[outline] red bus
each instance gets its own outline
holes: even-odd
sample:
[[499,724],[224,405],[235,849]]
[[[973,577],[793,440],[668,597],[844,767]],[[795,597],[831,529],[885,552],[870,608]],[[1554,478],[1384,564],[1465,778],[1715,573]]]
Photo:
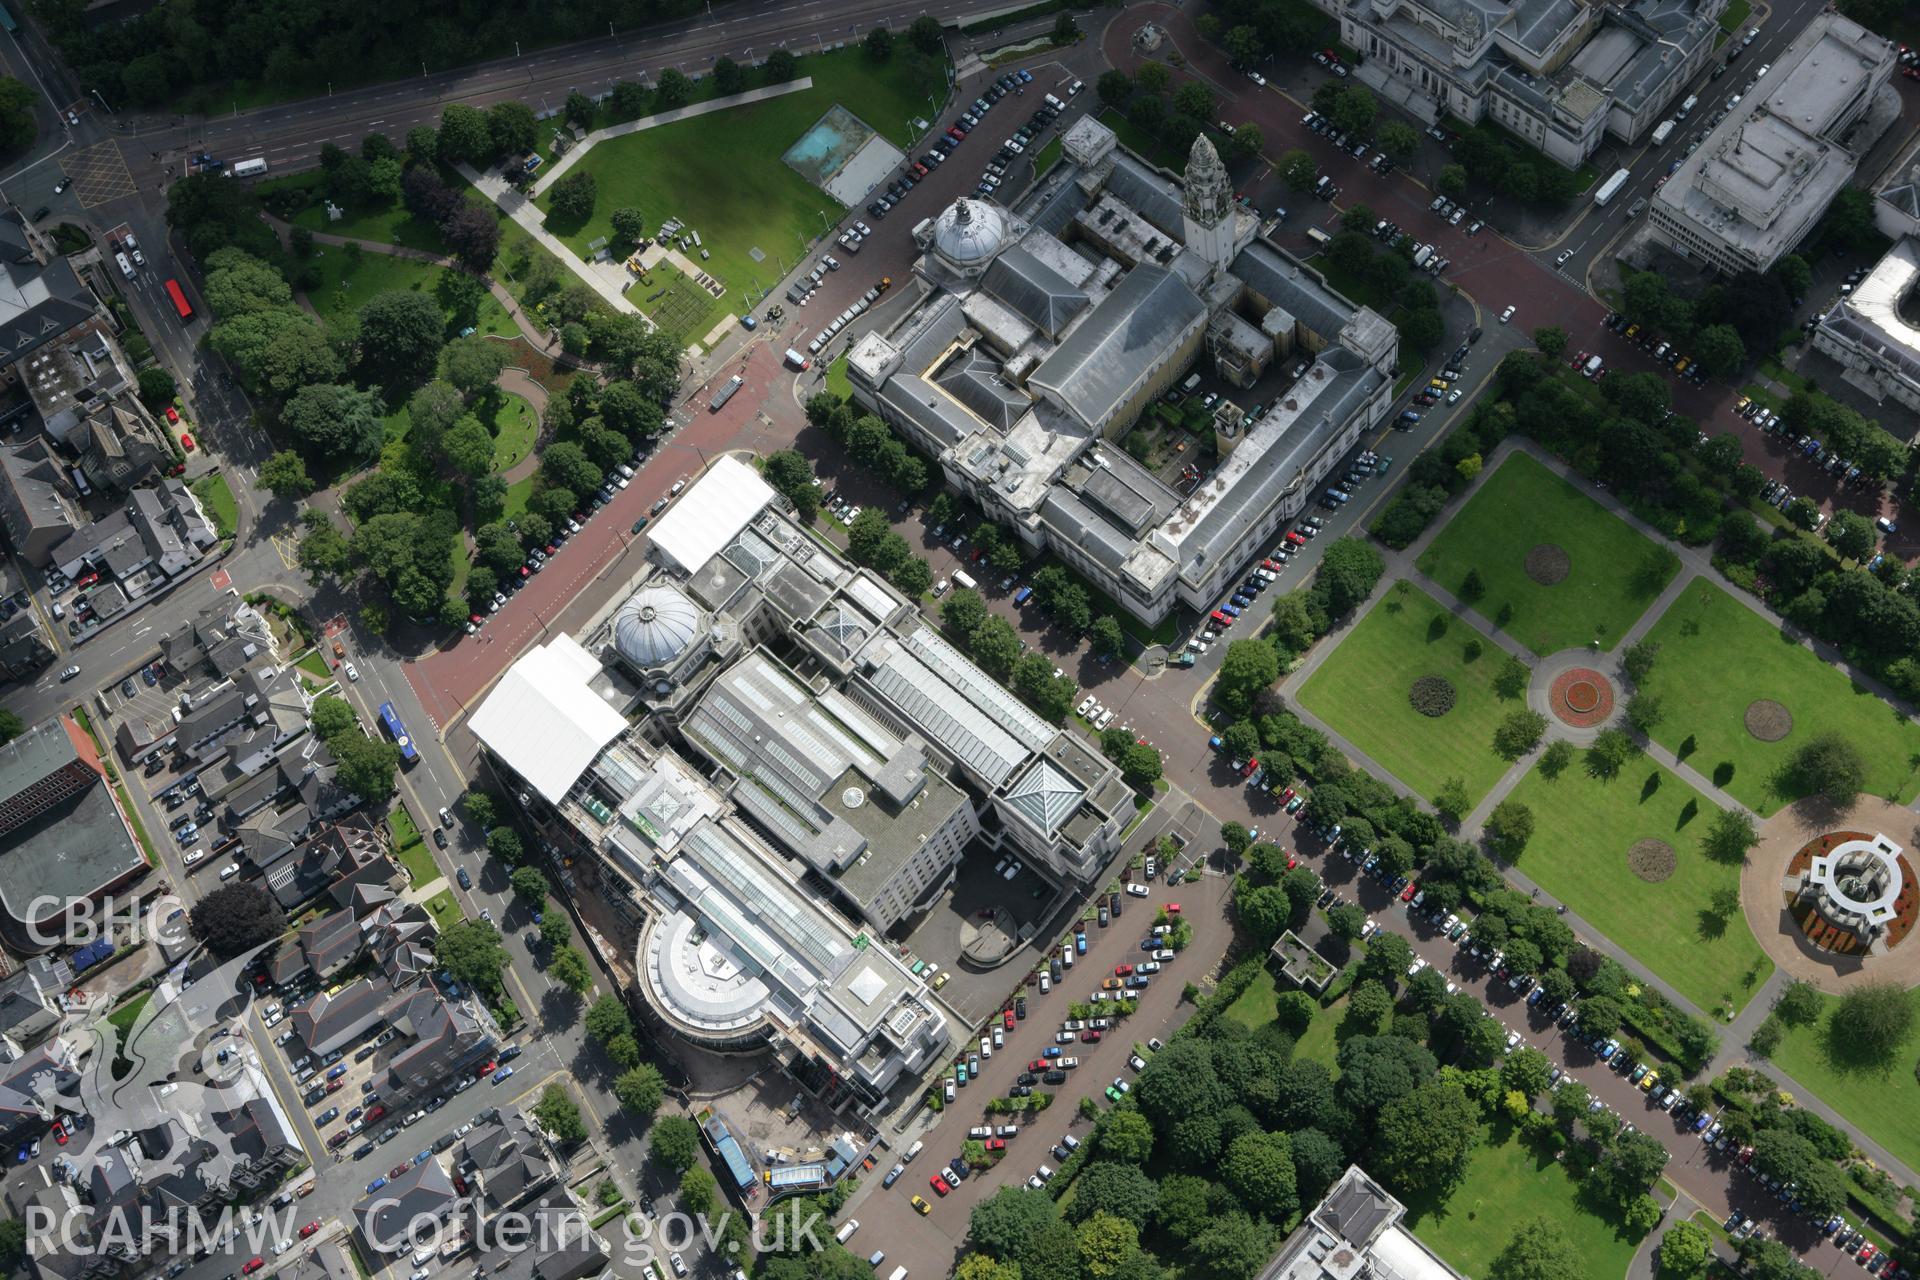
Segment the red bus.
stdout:
[[180,318],[183,322],[191,319],[194,313],[181,288],[176,279],[168,279],[165,285],[166,290],[173,303]]

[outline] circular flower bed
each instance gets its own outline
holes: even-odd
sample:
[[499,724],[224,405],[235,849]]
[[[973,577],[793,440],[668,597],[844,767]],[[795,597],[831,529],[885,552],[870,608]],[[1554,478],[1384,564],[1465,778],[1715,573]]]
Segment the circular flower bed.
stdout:
[[1785,738],[1792,731],[1793,721],[1791,714],[1783,704],[1770,699],[1759,699],[1751,703],[1745,710],[1744,722],[1747,732],[1756,739],[1765,742],[1776,742]]
[[1456,698],[1454,686],[1445,678],[1433,675],[1425,675],[1413,680],[1409,690],[1409,699],[1413,709],[1423,715],[1436,718],[1444,715],[1453,708]]
[[1611,717],[1615,700],[1612,685],[1603,674],[1588,668],[1572,668],[1556,677],[1549,689],[1549,702],[1554,715],[1569,727],[1588,728],[1601,724]]
[[1539,544],[1530,549],[1524,558],[1523,568],[1529,579],[1542,586],[1553,586],[1565,580],[1570,574],[1570,558],[1564,549],[1554,544]]
[[1677,864],[1677,854],[1671,845],[1664,841],[1656,839],[1644,839],[1635,843],[1628,851],[1629,868],[1637,877],[1648,883],[1658,883],[1667,879],[1673,874]]

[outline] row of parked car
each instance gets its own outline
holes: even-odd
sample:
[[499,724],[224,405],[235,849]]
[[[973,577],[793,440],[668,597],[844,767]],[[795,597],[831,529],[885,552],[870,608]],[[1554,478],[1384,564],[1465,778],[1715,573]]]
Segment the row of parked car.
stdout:
[[1620,313],[1610,313],[1605,326],[1638,346],[1657,361],[1666,364],[1675,374],[1703,386],[1707,379],[1704,368],[1672,342],[1660,338],[1652,330],[1633,322]]

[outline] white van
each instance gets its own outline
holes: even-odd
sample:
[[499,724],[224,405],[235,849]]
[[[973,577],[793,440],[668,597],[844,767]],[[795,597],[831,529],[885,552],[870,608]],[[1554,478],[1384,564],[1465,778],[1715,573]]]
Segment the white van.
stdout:
[[903,1157],[903,1163],[909,1163],[923,1150],[924,1142],[917,1139],[907,1150]]
[[844,1244],[858,1229],[861,1223],[856,1219],[848,1219],[835,1234],[836,1243]]
[[1074,966],[1075,960],[1075,954],[1073,945],[1070,943],[1063,945],[1062,957],[1064,967],[1070,969]]
[[116,252],[114,256],[117,264],[122,272],[124,277],[130,280],[136,276],[133,266],[124,252]]
[[908,1268],[904,1266],[897,1266],[889,1276],[889,1280],[907,1280],[908,1272]]
[[957,570],[952,575],[953,580],[957,586],[968,589],[977,589],[977,583],[965,571]]

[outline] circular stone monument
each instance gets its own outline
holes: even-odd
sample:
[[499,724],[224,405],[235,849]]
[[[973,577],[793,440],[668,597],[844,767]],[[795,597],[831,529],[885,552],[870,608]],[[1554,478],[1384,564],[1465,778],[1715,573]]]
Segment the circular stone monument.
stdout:
[[1549,703],[1554,716],[1573,728],[1590,728],[1605,722],[1612,715],[1615,699],[1611,682],[1601,673],[1590,668],[1574,667],[1562,672],[1552,683],[1549,690]]
[[1677,866],[1677,854],[1671,845],[1664,841],[1650,838],[1637,841],[1628,851],[1629,869],[1640,879],[1649,883],[1659,883],[1669,878]]
[[1566,551],[1556,544],[1540,544],[1533,547],[1526,555],[1523,566],[1525,572],[1529,579],[1542,586],[1554,586],[1565,580],[1570,574],[1570,559]]
[[1748,706],[1744,714],[1744,722],[1747,732],[1756,739],[1765,742],[1776,742],[1785,738],[1792,731],[1793,721],[1790,711],[1782,704],[1772,699],[1757,699]]

